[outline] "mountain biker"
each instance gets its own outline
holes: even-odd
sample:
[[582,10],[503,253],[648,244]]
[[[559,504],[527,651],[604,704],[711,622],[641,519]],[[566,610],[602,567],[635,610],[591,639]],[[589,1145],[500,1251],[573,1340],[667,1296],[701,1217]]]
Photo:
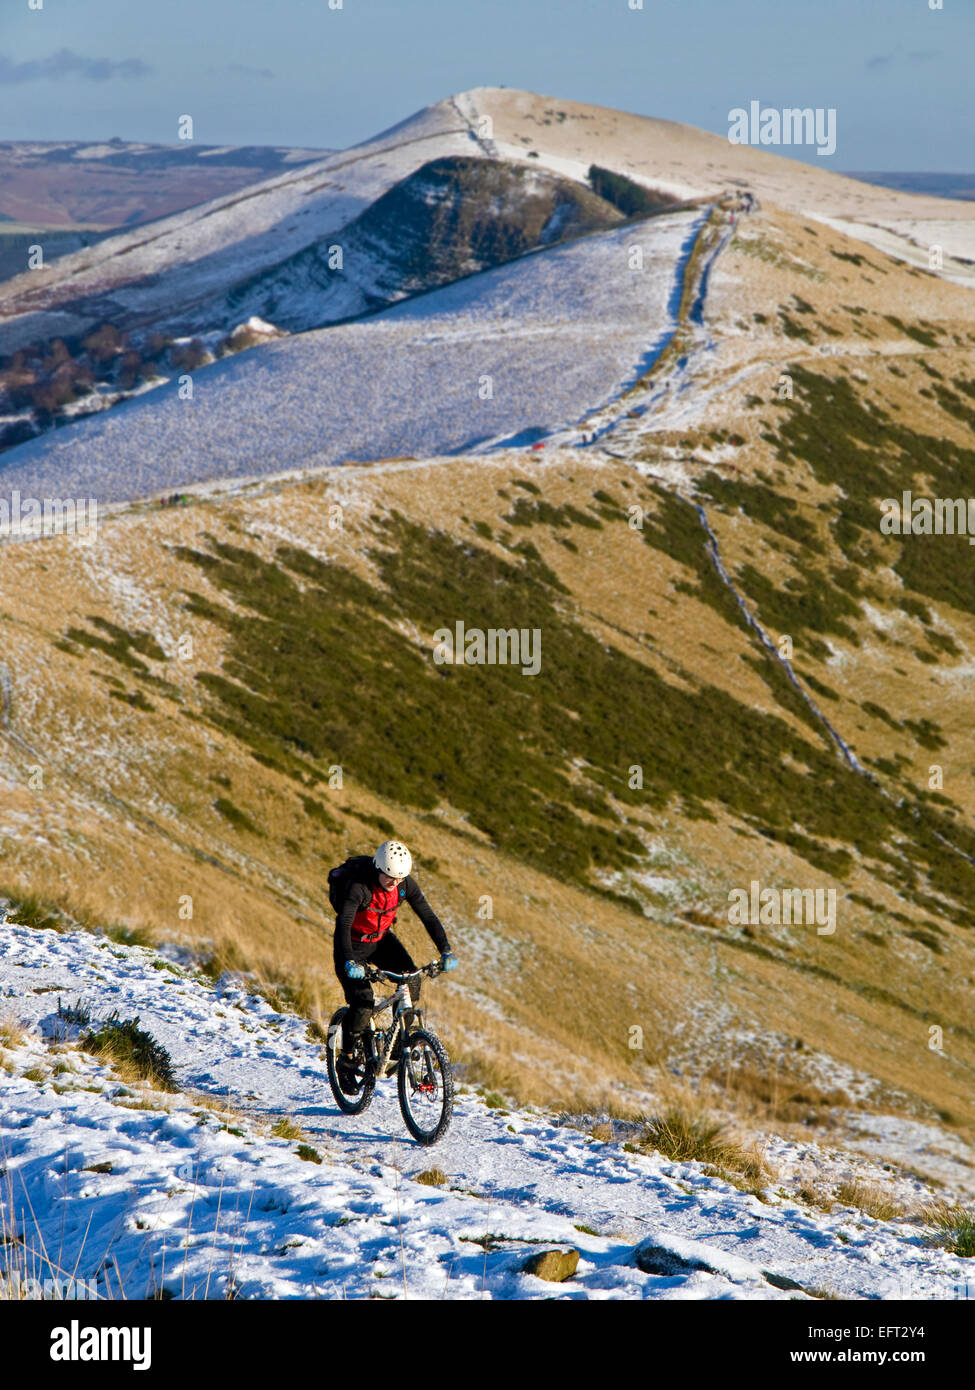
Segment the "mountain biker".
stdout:
[[[442,969],[450,971],[458,965],[442,924],[429,905],[412,875],[412,854],[400,841],[390,840],[380,845],[374,856],[362,855],[349,859],[344,867],[341,904],[336,920],[334,940],[334,965],[349,1008],[343,1023],[342,1048],[336,1063],[342,1090],[354,1088],[356,1036],[368,1025],[374,1003],[372,986],[365,978],[364,962],[369,962],[378,968],[404,974],[417,969],[408,951],[392,930],[400,904],[405,900],[422,922],[441,955]],[[408,983],[413,1006],[419,1003],[421,981],[415,978]],[[405,1020],[408,1027],[412,1022],[412,1012]]]

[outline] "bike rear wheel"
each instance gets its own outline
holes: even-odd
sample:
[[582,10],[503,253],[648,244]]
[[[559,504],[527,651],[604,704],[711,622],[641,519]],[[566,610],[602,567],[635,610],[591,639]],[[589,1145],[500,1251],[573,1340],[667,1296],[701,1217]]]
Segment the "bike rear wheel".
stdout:
[[443,1045],[435,1035],[423,1029],[416,1029],[403,1040],[397,1076],[400,1107],[407,1128],[414,1139],[422,1145],[429,1146],[439,1141],[447,1131],[452,1117],[454,1086],[451,1066]]
[[347,1114],[360,1114],[368,1107],[372,1100],[375,1087],[375,1075],[366,1053],[364,1034],[357,1035],[355,1055],[356,1061],[355,1076],[357,1085],[355,1090],[347,1092],[340,1083],[338,1072],[338,1057],[342,1047],[342,1023],[348,1012],[348,1008],[341,1008],[333,1015],[328,1027],[326,1050],[327,1074],[334,1098],[341,1111]]

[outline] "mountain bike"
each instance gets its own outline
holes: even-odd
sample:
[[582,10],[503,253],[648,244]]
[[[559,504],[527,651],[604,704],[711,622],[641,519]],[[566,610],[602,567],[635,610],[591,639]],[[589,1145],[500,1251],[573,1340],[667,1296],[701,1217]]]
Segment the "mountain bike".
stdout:
[[[343,1007],[333,1015],[328,1027],[326,1057],[329,1082],[338,1107],[346,1114],[362,1114],[372,1101],[376,1080],[396,1075],[400,1108],[408,1131],[417,1142],[428,1147],[442,1138],[449,1126],[453,1111],[454,1085],[450,1062],[441,1041],[423,1025],[423,1009],[412,1004],[408,983],[422,974],[432,979],[443,972],[439,962],[433,962],[407,974],[397,974],[366,965],[365,978],[372,983],[387,981],[397,986],[394,993],[374,1005],[367,1029],[355,1038],[354,1067],[344,1084],[340,1083],[337,1059],[342,1047],[342,1025],[349,1008]],[[373,1020],[392,1007],[392,1019],[379,1029]]]

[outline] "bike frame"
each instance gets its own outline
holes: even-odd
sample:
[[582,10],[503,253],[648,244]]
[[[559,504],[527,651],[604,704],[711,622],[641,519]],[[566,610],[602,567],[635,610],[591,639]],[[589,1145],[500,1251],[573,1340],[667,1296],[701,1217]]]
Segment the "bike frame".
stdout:
[[[405,1040],[406,1028],[402,1013],[395,1015],[393,1021],[395,1026],[389,1031],[383,1046],[377,1049],[373,1019],[391,1007],[400,996],[400,989],[411,980],[423,976],[433,978],[441,973],[440,962],[433,962],[414,971],[402,975],[372,967],[366,966],[366,978],[372,983],[385,980],[398,986],[394,993],[374,1005],[369,1020],[370,1026],[372,1058],[377,1076],[381,1078],[390,1074],[387,1070],[390,1054],[398,1036]],[[423,1008],[411,1002],[409,1006],[413,1013],[415,1025],[423,1026]]]

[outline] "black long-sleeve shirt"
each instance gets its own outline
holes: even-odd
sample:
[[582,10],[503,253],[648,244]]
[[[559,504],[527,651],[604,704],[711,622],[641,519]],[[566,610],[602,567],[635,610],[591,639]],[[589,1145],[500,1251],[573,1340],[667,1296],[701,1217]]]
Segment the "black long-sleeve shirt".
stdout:
[[[336,922],[336,935],[339,954],[344,961],[353,958],[353,948],[351,928],[355,915],[369,906],[374,889],[379,886],[377,874],[374,869],[370,880],[353,881]],[[428,903],[414,878],[407,875],[401,886],[404,891],[403,901],[407,902],[422,923],[441,954],[449,951],[450,947],[444,927]]]

